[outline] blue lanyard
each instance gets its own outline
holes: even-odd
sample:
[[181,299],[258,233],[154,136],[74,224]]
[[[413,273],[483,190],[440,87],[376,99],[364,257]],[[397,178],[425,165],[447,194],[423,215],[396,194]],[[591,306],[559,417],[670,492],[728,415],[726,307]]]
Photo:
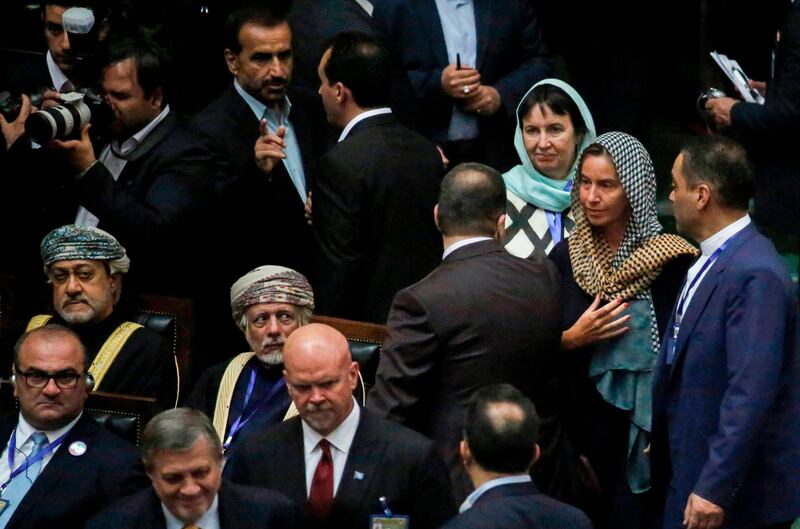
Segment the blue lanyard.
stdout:
[[691,291],[727,247],[733,238],[741,232],[741,230],[730,237],[719,247],[714,251],[682,293],[678,302],[674,319],[670,346],[668,350],[667,360],[667,364],[672,364],[673,361],[682,318],[684,314],[684,306]]
[[8,465],[11,472],[9,477],[0,487],[1,493],[15,477],[26,470],[32,465],[41,460],[56,449],[62,443],[69,432],[65,433],[54,441],[50,443],[36,454],[31,457],[26,457],[25,461],[16,469],[13,469],[14,460],[14,456],[16,452],[16,439],[17,429],[15,428],[8,445]]
[[246,418],[244,416],[254,388],[256,379],[256,368],[254,367],[251,371],[249,380],[241,413],[231,427],[229,434],[223,445],[223,451],[227,450],[237,434],[255,414],[263,404],[270,401],[285,385],[285,379],[282,378],[276,382],[268,393],[253,409]]
[[[550,232],[552,241],[554,245],[561,241],[562,237],[562,212],[553,212],[545,209],[546,220],[547,218],[549,232]],[[571,189],[573,182],[572,180],[568,180],[564,188],[565,192]]]

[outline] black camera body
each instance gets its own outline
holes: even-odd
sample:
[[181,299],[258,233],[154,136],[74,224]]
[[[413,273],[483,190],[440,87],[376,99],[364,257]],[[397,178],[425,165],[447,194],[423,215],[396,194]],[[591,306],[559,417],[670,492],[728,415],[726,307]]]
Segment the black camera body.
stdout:
[[[22,104],[22,100],[21,97],[14,96],[8,91],[2,91],[0,94],[0,112],[7,122],[12,122],[16,120],[20,112]],[[42,93],[35,93],[30,95],[31,105],[38,107],[41,103],[42,99]]]
[[81,129],[87,124],[92,123],[96,130],[106,130],[111,122],[111,110],[105,100],[97,95],[88,88],[78,91],[60,94],[62,104],[32,113],[25,122],[25,131],[30,138],[37,143],[44,144],[55,139],[63,140],[79,138]]

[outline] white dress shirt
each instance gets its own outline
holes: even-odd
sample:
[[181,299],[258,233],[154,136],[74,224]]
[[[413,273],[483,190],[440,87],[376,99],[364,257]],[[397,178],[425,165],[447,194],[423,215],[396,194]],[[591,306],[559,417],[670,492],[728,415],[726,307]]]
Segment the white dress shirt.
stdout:
[[483,484],[475,490],[464,500],[459,509],[459,513],[462,513],[472,507],[481,495],[482,495],[489,490],[496,487],[509,484],[525,483],[533,481],[532,480],[529,474],[522,475],[517,475],[498,478],[488,481]]
[[[16,435],[15,446],[16,454],[14,460],[14,468],[17,468],[24,460],[22,453],[26,458],[30,456],[33,450],[34,446],[31,436],[35,433],[40,431],[46,435],[49,443],[52,443],[72,428],[82,416],[80,415],[66,425],[59,429],[50,431],[38,430],[25,420],[25,418],[20,414],[17,426],[11,435]],[[10,440],[10,436],[0,457],[0,483],[5,483],[8,479],[11,473],[8,463],[8,449]],[[47,454],[42,460],[40,473],[43,472],[55,453],[63,447],[63,442],[59,447]]]
[[[116,140],[112,140],[103,150],[98,159],[109,171],[115,181],[119,178],[127,162],[126,156],[139,146],[154,129],[160,123],[166,118],[170,111],[169,104],[160,113],[160,114],[139,131],[125,141],[121,144]],[[99,223],[99,218],[81,205],[76,216],[75,225],[84,226],[97,227]]]
[[360,417],[360,408],[357,402],[353,398],[353,409],[346,419],[327,436],[322,436],[304,421],[302,422],[305,463],[306,487],[307,495],[310,495],[311,486],[316,468],[322,457],[322,450],[318,445],[323,438],[329,440],[333,466],[333,492],[335,497],[342,478],[350,448],[358,426]]
[[446,248],[443,253],[442,260],[455,251],[465,246],[475,243],[487,240],[492,240],[492,237],[480,236],[466,239],[454,243]]
[[681,298],[685,296],[685,300],[683,304],[683,314],[686,314],[689,305],[694,294],[708,272],[714,266],[713,262],[703,273],[687,293],[687,289],[704,265],[715,251],[734,235],[752,222],[748,214],[727,226],[710,237],[700,243],[701,251],[701,255],[695,263],[689,268],[686,280],[681,293]]
[[356,124],[370,117],[385,114],[391,114],[392,112],[390,108],[386,107],[382,107],[363,112],[352,119],[344,128],[337,142],[343,141]]
[[267,121],[267,130],[275,133],[280,126],[285,127],[286,132],[284,137],[286,158],[282,160],[284,166],[303,203],[305,204],[307,196],[304,170],[299,142],[292,124],[289,118],[291,113],[292,105],[288,97],[285,95],[276,113],[243,89],[236,79],[234,79],[234,88],[251,109],[259,122],[263,119]]
[[[221,529],[218,510],[218,494],[216,494],[211,505],[204,515],[193,524],[201,529]],[[166,520],[166,529],[182,529],[187,525],[172,514],[162,502],[161,506]]]
[[52,82],[52,86],[58,91],[61,92],[65,91],[65,84],[69,83],[71,85],[66,88],[70,88],[74,89],[71,82],[55,62],[49,50],[46,54],[46,62],[48,70]]

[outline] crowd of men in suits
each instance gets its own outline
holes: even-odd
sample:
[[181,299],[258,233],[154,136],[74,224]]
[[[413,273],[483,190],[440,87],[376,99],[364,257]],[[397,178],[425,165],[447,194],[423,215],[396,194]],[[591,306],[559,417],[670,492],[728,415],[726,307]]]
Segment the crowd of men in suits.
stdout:
[[[331,39],[304,42],[305,83],[294,83],[293,20],[309,21],[268,3],[234,9],[223,28],[224,58],[232,84],[188,121],[171,108],[169,53],[144,35],[118,35],[94,2],[61,0],[41,6],[48,52],[38,63],[10,65],[3,81],[23,94],[18,117],[2,118],[2,196],[3,248],[13,248],[1,266],[16,277],[24,319],[6,340],[19,410],[0,423],[0,527],[164,528],[302,527],[353,528],[592,527],[577,507],[585,481],[559,420],[558,379],[562,327],[557,269],[547,258],[515,258],[501,247],[507,194],[500,173],[513,159],[511,136],[516,104],[525,90],[552,70],[529,2],[389,0],[347,4],[368,32],[350,32],[346,16],[335,32],[305,24],[302,30]],[[714,137],[683,148],[674,165],[672,198],[679,230],[701,245],[702,255],[690,272],[656,370],[651,456],[659,524],[666,528],[787,528],[800,513],[800,402],[797,295],[772,245],[748,222],[753,173],[741,146]],[[111,117],[106,129],[96,120],[68,138],[33,142],[23,124],[34,110],[29,94],[43,91],[43,109],[82,84],[68,35],[75,8],[93,7],[101,46],[91,58]],[[118,307],[124,275],[127,290],[188,297],[195,303],[194,392],[181,396],[174,355],[157,334],[128,320]],[[88,391],[99,390],[156,398],[163,409],[144,431],[140,454],[95,423],[83,410]],[[311,322],[312,312],[385,324],[389,329],[374,387],[367,396],[345,336],[331,327]],[[37,300],[42,267],[52,290],[51,316]],[[230,357],[244,335],[249,352]],[[307,90],[310,76],[318,80],[318,95]]]

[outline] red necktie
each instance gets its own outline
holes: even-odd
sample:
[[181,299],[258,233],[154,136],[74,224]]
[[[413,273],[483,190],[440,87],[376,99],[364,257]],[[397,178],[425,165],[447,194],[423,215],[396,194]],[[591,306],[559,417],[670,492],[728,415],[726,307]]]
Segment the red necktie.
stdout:
[[333,502],[333,465],[329,442],[323,438],[318,445],[322,451],[322,456],[317,466],[312,480],[308,502],[309,511],[316,518],[320,520],[325,520],[329,516]]

